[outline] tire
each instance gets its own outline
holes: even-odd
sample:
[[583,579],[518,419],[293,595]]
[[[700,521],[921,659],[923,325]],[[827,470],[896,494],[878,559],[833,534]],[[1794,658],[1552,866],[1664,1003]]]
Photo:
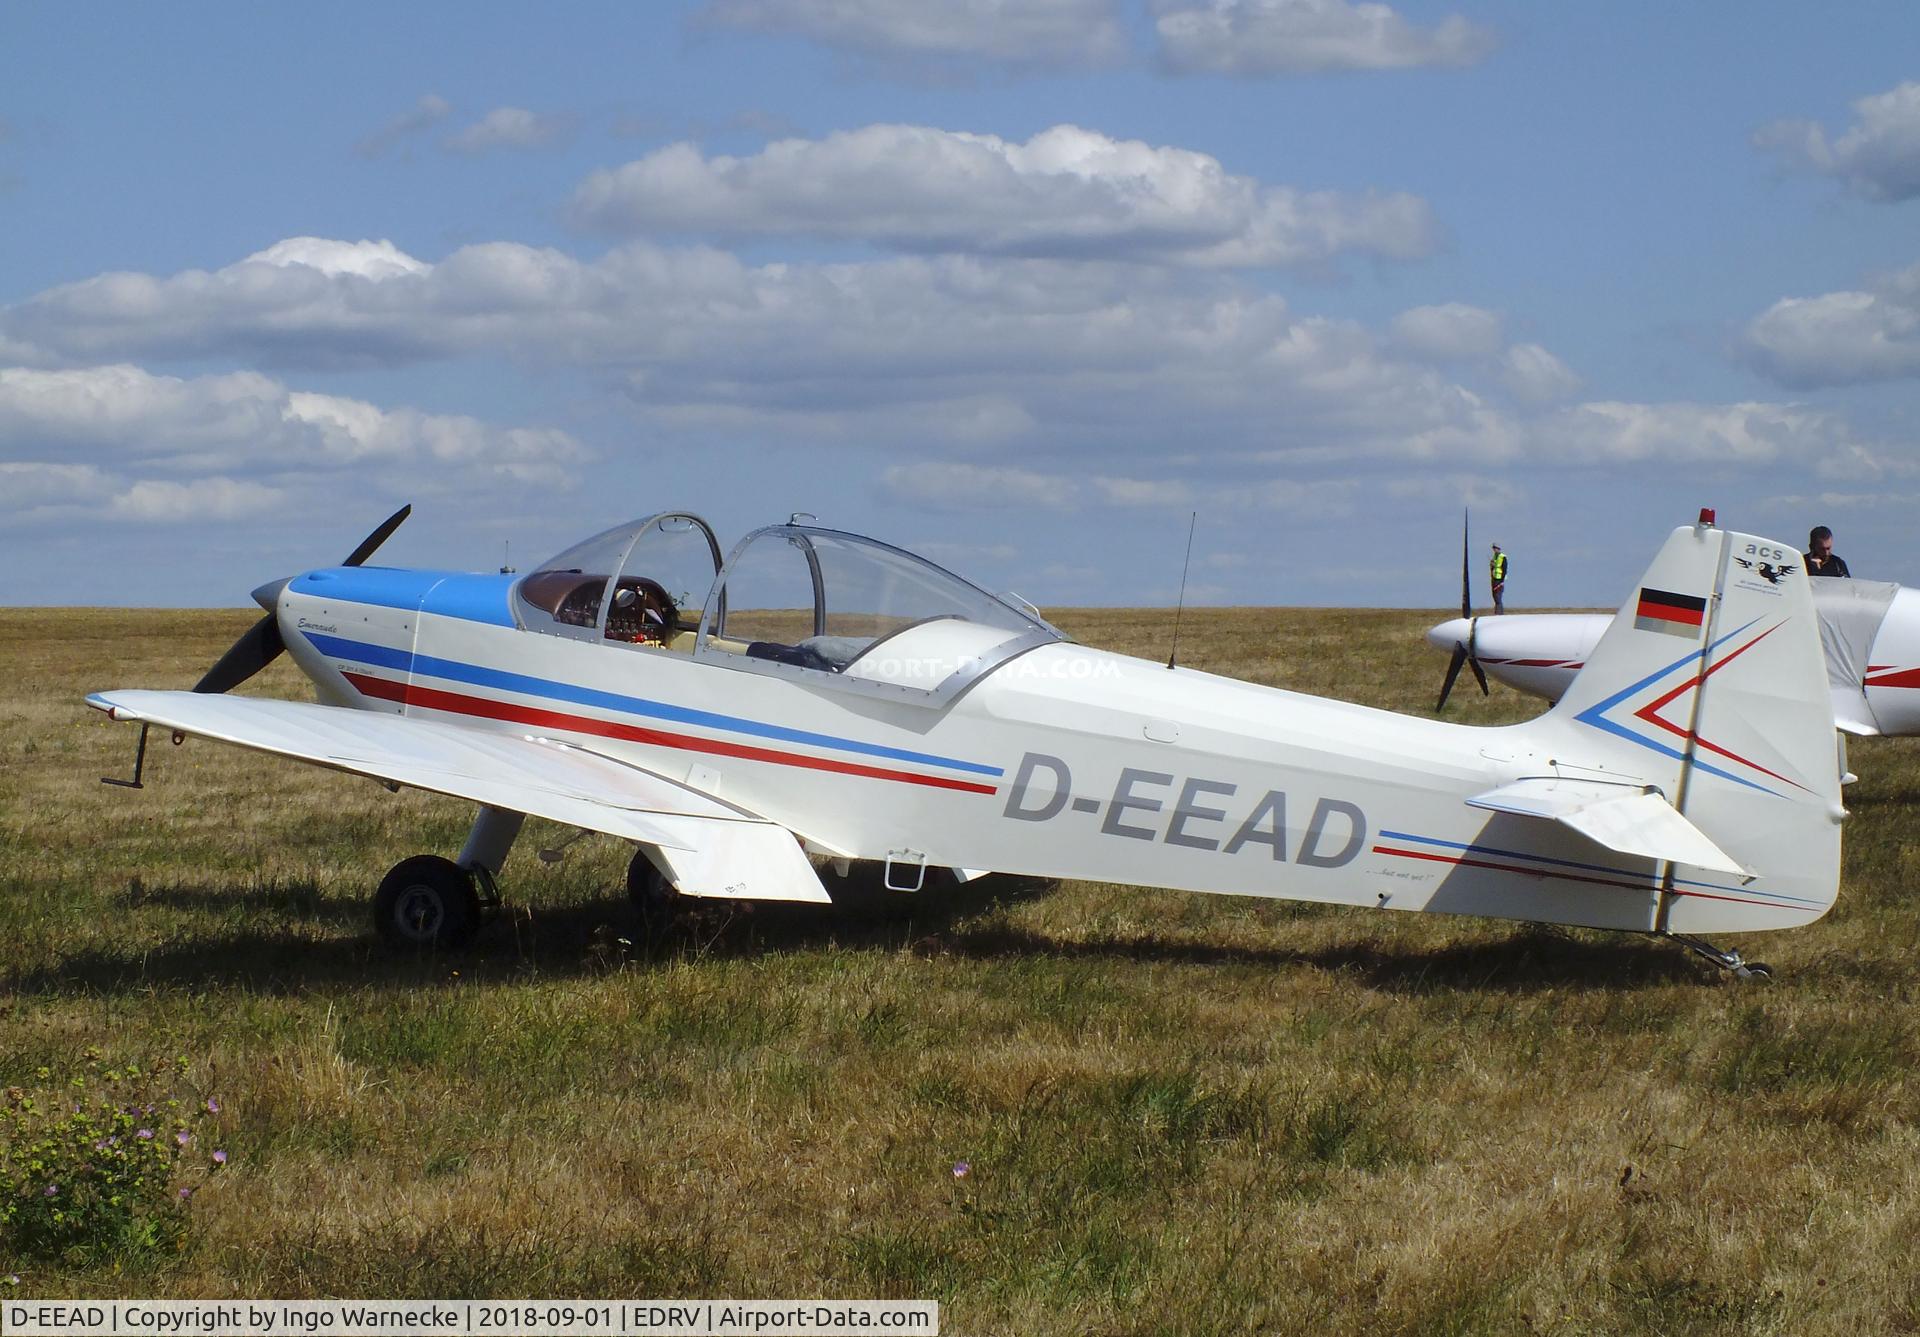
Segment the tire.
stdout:
[[630,862],[626,878],[628,895],[648,929],[663,930],[673,923],[683,908],[687,898],[677,891],[643,851],[636,851]]
[[401,861],[384,878],[374,898],[374,924],[381,938],[396,948],[415,950],[445,949],[461,946],[471,940],[480,922],[480,906],[472,875],[449,860],[435,855],[418,855]]

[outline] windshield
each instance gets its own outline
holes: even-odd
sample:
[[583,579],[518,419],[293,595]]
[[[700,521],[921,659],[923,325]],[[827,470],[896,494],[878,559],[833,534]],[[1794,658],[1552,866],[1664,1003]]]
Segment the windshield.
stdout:
[[570,547],[522,579],[517,586],[517,608],[522,624],[531,630],[631,644],[649,644],[688,649],[702,616],[702,601],[719,567],[719,548],[704,520],[686,514],[664,513],[614,527]]

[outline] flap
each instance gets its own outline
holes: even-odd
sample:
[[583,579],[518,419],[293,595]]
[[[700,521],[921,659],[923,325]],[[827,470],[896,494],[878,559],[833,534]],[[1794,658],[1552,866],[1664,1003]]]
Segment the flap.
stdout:
[[1467,799],[1469,806],[1554,821],[1618,852],[1671,861],[1707,869],[1745,875],[1749,874],[1655,790],[1638,785],[1534,776]]
[[449,723],[307,703],[186,692],[129,690],[91,694],[86,702],[117,720],[134,721],[593,830],[656,846],[672,866],[676,887],[691,895],[818,901],[829,900],[793,834],[753,813],[649,771],[555,739],[487,731]]

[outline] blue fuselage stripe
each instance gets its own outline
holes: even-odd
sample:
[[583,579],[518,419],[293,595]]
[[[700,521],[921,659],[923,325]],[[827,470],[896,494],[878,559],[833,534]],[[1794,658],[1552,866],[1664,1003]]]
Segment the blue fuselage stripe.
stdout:
[[997,777],[1004,774],[1003,768],[761,722],[509,672],[308,631],[304,633],[319,650],[330,657],[420,675],[712,729]]
[[[1756,618],[1721,637],[1703,650],[1692,650],[1670,664],[1587,709],[1575,717],[1579,721],[1676,760],[1687,761],[1686,755],[1670,746],[1650,738],[1605,717],[1605,712],[1674,671],[1691,663],[1701,663],[1713,652],[1760,621]],[[1692,764],[1697,769],[1776,797],[1785,797],[1776,791],[1702,760],[1696,754]]]
[[[1381,838],[1407,841],[1479,854],[1488,854],[1520,859],[1543,864],[1632,878],[1648,878],[1648,891],[1656,889],[1658,884],[1652,873],[1557,858],[1474,843],[1454,841],[1402,832],[1381,830]],[[1760,890],[1750,886],[1738,886],[1688,879],[1674,878],[1674,885],[1755,896],[1813,906],[1826,904],[1813,899]]]

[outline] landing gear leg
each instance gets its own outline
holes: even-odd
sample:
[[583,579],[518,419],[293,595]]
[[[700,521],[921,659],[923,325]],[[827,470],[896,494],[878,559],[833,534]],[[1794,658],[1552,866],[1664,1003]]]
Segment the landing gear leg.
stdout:
[[476,817],[467,839],[456,861],[461,868],[467,870],[475,885],[481,919],[491,919],[501,904],[496,880],[524,823],[525,814],[517,811],[483,806]]
[[482,807],[476,817],[467,839],[456,861],[459,866],[474,873],[483,897],[483,906],[490,912],[498,906],[496,880],[525,820],[525,813],[492,807]]
[[637,850],[630,863],[627,875],[627,891],[649,932],[660,932],[669,928],[682,910],[687,899],[655,864],[644,850]]
[[1771,980],[1773,971],[1765,963],[1745,961],[1737,949],[1721,949],[1699,938],[1681,934],[1668,934],[1671,939],[1717,965],[1733,973],[1737,978],[1748,979]]

